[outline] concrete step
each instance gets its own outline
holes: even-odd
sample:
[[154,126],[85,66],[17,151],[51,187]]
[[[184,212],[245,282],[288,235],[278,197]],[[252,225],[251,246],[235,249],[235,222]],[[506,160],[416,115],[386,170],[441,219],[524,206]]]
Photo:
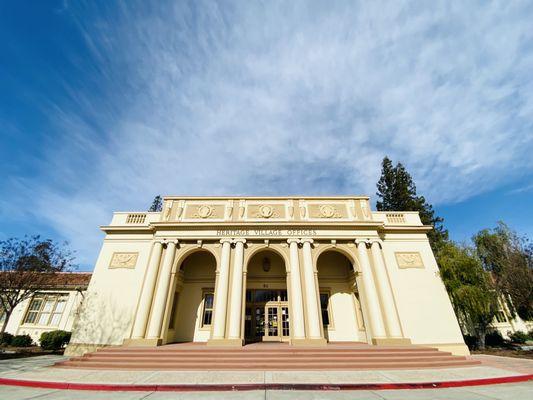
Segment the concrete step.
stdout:
[[294,347],[278,344],[267,344],[259,346],[249,346],[232,348],[184,344],[186,345],[168,345],[155,348],[139,347],[107,347],[80,357],[57,363],[58,367],[97,369],[150,370],[318,370],[406,369],[413,368],[438,368],[475,365],[480,363],[461,356],[454,356],[450,353],[423,346],[398,346],[376,347],[364,344],[342,345],[329,345],[325,347]]
[[[467,359],[464,357],[456,357],[447,355],[426,357],[425,356],[404,358],[378,357],[366,356],[368,357],[342,357],[337,355],[318,357],[290,357],[285,358],[275,357],[262,357],[258,360],[262,362],[273,362],[277,363],[286,362],[356,362],[378,362],[382,361],[389,362],[404,362],[421,361],[456,360]],[[111,356],[99,357],[95,356],[93,357],[75,357],[71,359],[74,361],[102,362],[153,362],[164,363],[187,362],[195,362],[193,363],[205,362],[205,360],[194,357],[162,357],[157,359],[142,357],[115,357]],[[245,357],[234,356],[232,357],[212,357],[208,362],[230,362],[234,363],[241,362],[245,363],[256,362],[258,359]]]
[[461,366],[476,365],[480,363],[472,360],[462,360],[450,359],[452,360],[424,361],[381,361],[373,362],[369,361],[361,362],[348,362],[344,361],[326,362],[288,362],[280,363],[277,361],[268,362],[261,360],[257,360],[253,362],[212,362],[208,364],[195,362],[188,362],[178,361],[169,363],[153,362],[142,362],[138,363],[130,362],[114,362],[108,361],[104,362],[92,361],[66,361],[58,363],[56,366],[72,368],[104,369],[143,370],[255,370],[329,370],[394,369],[431,368],[441,368]]
[[90,357],[108,356],[125,357],[133,356],[140,357],[166,357],[170,356],[175,357],[193,357],[207,358],[224,356],[231,357],[235,356],[242,357],[250,357],[254,358],[266,356],[289,357],[321,357],[333,355],[341,357],[363,357],[368,356],[391,357],[405,357],[426,356],[428,357],[442,355],[452,355],[449,352],[427,351],[381,352],[374,352],[370,350],[353,352],[354,351],[334,352],[319,352],[311,350],[298,352],[286,351],[266,351],[262,352],[232,351],[200,351],[196,352],[188,351],[156,351],[148,352],[142,351],[131,350],[127,351],[100,351],[86,355]]
[[300,348],[290,347],[275,347],[265,346],[265,348],[251,348],[243,347],[233,348],[209,346],[180,346],[174,347],[170,346],[152,347],[107,347],[97,350],[96,353],[121,352],[128,352],[132,351],[146,353],[159,353],[161,352],[170,353],[174,352],[201,353],[222,352],[227,353],[241,352],[250,353],[263,353],[267,352],[290,353],[292,354],[313,352],[318,353],[340,353],[351,352],[349,353],[368,352],[377,353],[384,352],[397,353],[412,352],[439,352],[437,348],[410,346],[386,347],[361,346],[356,348],[352,347],[343,348],[335,346],[334,348],[314,347],[304,347]]

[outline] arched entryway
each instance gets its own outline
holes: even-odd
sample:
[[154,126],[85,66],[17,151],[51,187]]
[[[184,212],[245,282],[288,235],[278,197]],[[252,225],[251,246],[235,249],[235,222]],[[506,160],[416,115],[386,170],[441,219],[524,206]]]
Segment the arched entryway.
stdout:
[[215,279],[216,279],[216,259],[210,252],[203,250],[198,250],[185,258],[181,263],[176,277],[173,295],[170,300],[172,304],[168,320],[167,342],[204,342],[209,339],[213,320]]
[[325,338],[332,342],[343,341],[366,341],[366,336],[361,306],[352,263],[343,253],[335,250],[328,250],[321,254],[317,259],[318,280],[320,296],[321,319]]
[[287,289],[287,274],[284,260],[279,254],[271,250],[261,250],[252,256],[247,267],[244,321],[245,343],[264,341],[290,341],[289,315],[289,307]]

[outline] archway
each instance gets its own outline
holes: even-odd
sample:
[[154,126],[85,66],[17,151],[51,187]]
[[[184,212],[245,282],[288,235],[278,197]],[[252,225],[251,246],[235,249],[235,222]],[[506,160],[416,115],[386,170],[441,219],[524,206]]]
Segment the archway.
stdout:
[[288,296],[287,291],[287,275],[284,260],[279,254],[271,250],[267,249],[260,251],[252,256],[247,266],[244,324],[245,339],[246,343],[261,341],[289,341],[290,337]]
[[214,304],[214,293],[216,274],[216,259],[209,251],[199,250],[186,257],[181,264],[176,277],[175,289],[171,299],[172,305],[168,322],[168,342],[204,342],[209,339],[212,325]]
[[366,341],[366,336],[361,305],[351,261],[341,252],[334,250],[327,250],[319,256],[317,262],[318,280],[320,295],[321,319],[324,331],[324,336],[330,341]]

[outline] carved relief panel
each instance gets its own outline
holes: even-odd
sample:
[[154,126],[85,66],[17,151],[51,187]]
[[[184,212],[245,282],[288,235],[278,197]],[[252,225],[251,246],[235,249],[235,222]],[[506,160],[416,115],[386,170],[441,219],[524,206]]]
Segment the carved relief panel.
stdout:
[[115,252],[112,256],[109,266],[110,269],[117,268],[127,268],[131,269],[135,268],[137,262],[138,256],[138,252]]
[[323,202],[317,203],[313,202],[307,204],[308,219],[313,220],[348,219],[349,217],[348,211],[346,203],[332,202]]
[[408,268],[424,268],[423,260],[419,252],[395,252],[396,260],[399,268],[403,269]]
[[218,201],[214,200],[210,201],[185,201],[184,207],[182,213],[181,221],[223,221],[231,217],[232,209],[231,204],[226,201]]
[[247,201],[243,204],[242,215],[243,219],[251,221],[267,221],[271,220],[276,221],[285,220],[289,219],[288,214],[289,214],[288,207],[289,203],[286,201],[263,201]]
[[285,206],[281,204],[252,204],[247,207],[247,219],[275,219],[286,218],[285,211]]

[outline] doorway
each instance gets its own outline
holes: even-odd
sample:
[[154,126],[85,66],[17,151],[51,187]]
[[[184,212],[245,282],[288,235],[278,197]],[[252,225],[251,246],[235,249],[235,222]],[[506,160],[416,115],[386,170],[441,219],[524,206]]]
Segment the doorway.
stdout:
[[290,337],[290,325],[289,308],[287,296],[287,290],[283,289],[279,290],[263,289],[248,289],[246,293],[245,322],[245,339],[247,343],[259,342],[261,341],[280,342],[289,341]]

